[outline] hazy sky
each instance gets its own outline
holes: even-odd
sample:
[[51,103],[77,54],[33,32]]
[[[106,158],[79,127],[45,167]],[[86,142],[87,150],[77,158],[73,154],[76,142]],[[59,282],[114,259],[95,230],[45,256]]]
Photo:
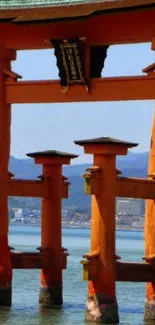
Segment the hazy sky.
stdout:
[[[13,105],[12,110],[12,133],[11,154],[17,157],[24,158],[26,153],[39,150],[54,149],[80,154],[80,158],[75,162],[86,162],[91,159],[87,155],[83,155],[83,149],[74,145],[73,140],[105,136],[109,136],[140,143],[135,150],[141,152],[149,150],[150,136],[154,107],[154,101],[131,101],[133,102],[89,103],[57,104]],[[104,76],[135,75],[141,74],[141,70],[154,62],[155,54],[151,49],[151,44],[140,44],[142,45],[111,46],[108,51],[108,55],[105,63]],[[30,80],[35,79],[58,79],[58,74],[55,57],[52,49],[41,51],[24,51],[18,52],[17,61],[13,63],[12,70],[22,75],[24,79]]]

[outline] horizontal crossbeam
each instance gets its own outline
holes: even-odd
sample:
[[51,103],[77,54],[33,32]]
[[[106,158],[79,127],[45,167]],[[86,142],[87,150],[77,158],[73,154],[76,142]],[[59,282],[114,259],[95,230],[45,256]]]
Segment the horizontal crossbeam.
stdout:
[[146,76],[120,77],[103,78],[99,79],[94,79],[90,80],[90,93],[86,90],[85,86],[78,85],[70,86],[68,93],[64,95],[61,90],[60,82],[59,80],[31,81],[9,81],[5,83],[6,89],[6,97],[7,103],[11,104],[38,103],[54,103],[75,102],[108,101],[116,101],[139,100],[150,100],[155,98],[155,74]]
[[[155,180],[137,178],[117,177],[116,182],[116,197],[125,197],[139,199],[155,199]],[[101,191],[100,187],[101,183],[100,182],[100,178],[98,178],[91,176],[90,179],[90,183],[87,185],[88,189],[88,193],[85,194],[97,195],[100,195],[100,191]]]
[[[82,7],[80,6],[65,6],[57,8],[57,11],[53,6],[53,9],[40,9],[39,13],[31,11],[30,15],[28,10],[25,17],[25,24],[17,24],[9,22],[3,22],[4,18],[12,18],[12,11],[10,14],[10,10],[2,11],[1,31],[1,44],[5,44],[6,48],[17,49],[40,49],[52,47],[45,42],[46,39],[62,39],[73,38],[76,36],[85,36],[90,44],[93,45],[129,43],[150,42],[155,34],[155,27],[154,23],[155,17],[155,9],[151,8],[146,10],[131,10],[127,12],[116,12],[109,14],[104,13],[96,16],[91,16],[92,8],[90,9],[85,8],[83,13],[87,15],[87,19],[72,20],[75,10],[77,15],[75,16],[82,15]],[[67,16],[70,20],[59,22],[37,23],[31,23],[31,19],[36,16],[35,20],[55,18],[58,17],[64,17],[66,9],[67,13]],[[20,16],[18,8],[18,13],[13,13],[13,18],[18,17],[17,20],[24,20],[23,13]],[[100,9],[101,11],[101,2],[95,5]],[[26,15],[29,22],[29,24],[26,22]],[[47,10],[45,15],[42,10]],[[109,7],[109,2],[107,2],[107,7]],[[144,26],[144,20],[145,22],[145,29]]]
[[47,264],[47,254],[40,253],[18,252],[16,253],[12,252],[11,255],[11,259],[12,265],[14,269],[39,269],[43,268],[44,265]]
[[11,179],[9,179],[8,188],[8,196],[25,197],[42,197],[40,198],[48,197],[48,182],[44,181],[32,180]]
[[[29,197],[44,198],[48,198],[48,180],[31,180],[13,179],[9,179],[8,182],[8,196],[21,197]],[[67,198],[68,196],[68,184],[70,183],[66,182],[66,184],[62,179],[62,198]]]
[[[115,279],[116,281],[135,282],[155,282],[155,272],[153,264],[149,263],[140,263],[124,262],[116,261],[115,272]],[[81,262],[83,265],[83,279],[87,281],[94,281],[98,279],[100,275],[101,270],[100,266],[99,261],[97,258],[95,261],[95,259],[91,261],[87,259],[88,260],[84,260]],[[104,272],[103,275],[104,277]]]
[[[52,261],[52,257],[50,257],[48,256],[48,252],[46,253],[27,252],[11,252],[11,261],[13,269],[42,269],[46,267],[50,263],[51,265]],[[67,256],[68,254],[62,251],[62,269],[66,269],[67,267]],[[53,258],[53,262],[54,264],[54,260]]]
[[152,264],[146,263],[138,263],[120,262],[116,262],[116,281],[136,282],[154,282],[155,280],[155,271],[151,265]]
[[135,198],[147,199],[155,199],[155,181],[153,180],[144,179],[132,178],[118,177],[116,183],[116,196],[121,197]]

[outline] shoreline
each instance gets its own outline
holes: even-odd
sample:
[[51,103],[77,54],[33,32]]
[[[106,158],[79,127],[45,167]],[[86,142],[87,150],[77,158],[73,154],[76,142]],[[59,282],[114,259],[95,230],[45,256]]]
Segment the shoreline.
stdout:
[[[87,225],[66,225],[62,224],[62,229],[86,229],[91,230],[91,226]],[[18,227],[18,226],[22,227],[20,226],[27,227],[25,226],[34,227],[41,227],[41,224],[39,223],[31,224],[33,223],[13,223],[11,221],[9,226],[14,226]],[[144,228],[138,228],[140,229],[134,228],[132,228],[116,227],[116,231],[133,232],[143,232],[144,230]]]

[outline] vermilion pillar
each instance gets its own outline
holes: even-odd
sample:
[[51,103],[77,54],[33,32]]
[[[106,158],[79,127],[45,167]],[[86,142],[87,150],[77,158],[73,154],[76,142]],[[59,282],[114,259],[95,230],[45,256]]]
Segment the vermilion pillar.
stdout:
[[[154,266],[155,262],[155,201],[153,200],[147,200],[146,202],[145,223],[145,257],[146,261],[150,263]],[[155,322],[155,282],[153,283],[147,283],[146,288],[146,296],[145,305],[144,318],[147,320],[154,320]],[[154,118],[152,132],[151,139],[150,154],[149,158],[148,177],[149,179],[153,179],[155,176],[155,116]]]
[[61,223],[61,212],[62,190],[62,165],[70,164],[70,160],[77,157],[76,155],[55,151],[46,151],[44,152],[40,152],[29,154],[27,155],[35,159],[35,164],[43,164],[43,178],[48,180],[49,192],[48,197],[42,200],[42,219],[41,238],[41,242],[42,250],[48,249],[49,262],[46,267],[41,272],[41,288],[40,293],[39,302],[46,305],[60,305],[63,303],[62,290],[62,246]]
[[8,168],[10,152],[10,135],[11,113],[11,107],[6,103],[5,82],[5,69],[10,70],[11,60],[16,60],[16,55],[15,51],[9,50],[4,48],[0,48],[0,305],[7,306],[11,305],[11,291],[12,273],[12,269],[10,257],[10,253],[8,245],[8,226],[9,222],[8,211]]
[[94,255],[94,263],[96,263],[96,278],[88,282],[88,295],[86,307],[86,321],[105,323],[112,324],[118,323],[119,319],[117,302],[116,297],[116,289],[115,282],[116,284],[115,267],[116,263],[115,240],[115,207],[116,185],[116,155],[126,155],[128,148],[135,146],[135,144],[105,137],[101,138],[87,140],[75,141],[75,144],[83,146],[85,153],[94,155],[94,166],[99,167],[100,173],[97,195],[92,195],[92,199],[91,220],[92,224],[91,229],[91,246],[89,256],[90,260]]

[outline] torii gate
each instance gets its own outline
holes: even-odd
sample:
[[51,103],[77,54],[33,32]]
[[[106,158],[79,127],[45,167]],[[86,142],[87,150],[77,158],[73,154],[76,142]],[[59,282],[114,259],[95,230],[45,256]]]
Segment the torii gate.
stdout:
[[[99,2],[90,2],[80,1],[75,3],[49,0],[47,6],[47,1],[33,0],[23,0],[21,6],[14,0],[4,0],[0,7],[0,109],[0,187],[1,191],[0,200],[0,304],[8,306],[11,302],[11,289],[12,268],[8,243],[8,214],[7,201],[8,195],[22,194],[39,196],[45,198],[47,189],[46,182],[42,180],[38,183],[19,183],[15,180],[8,180],[8,166],[10,151],[11,104],[18,103],[42,103],[100,101],[145,100],[154,99],[155,79],[155,63],[143,69],[144,76],[100,78],[101,72],[107,53],[108,46],[116,44],[151,42],[152,50],[155,50],[155,0],[103,0]],[[81,54],[79,61],[75,57],[71,60],[67,55],[67,67],[72,64],[72,74],[67,77],[61,76],[61,87],[59,81],[18,81],[22,77],[11,70],[11,61],[16,59],[16,50],[45,49],[54,46],[56,52],[56,45],[55,41],[59,41],[59,45],[65,45],[67,41],[72,46],[74,37],[82,42],[82,53],[78,44],[77,48]],[[130,193],[134,197],[154,199],[154,180],[118,179],[119,184],[118,191],[120,197]],[[145,276],[129,275],[129,269],[134,267],[129,265],[123,266],[127,269],[123,276],[130,280],[153,281],[152,272],[150,276],[150,265],[145,264]],[[155,319],[155,308],[149,295],[146,317]],[[75,68],[77,62],[82,62],[81,69]],[[77,71],[81,77],[78,81],[75,75]],[[12,258],[17,263],[17,258],[14,254]],[[17,264],[21,264],[22,254],[19,260]],[[154,298],[153,290],[150,296]],[[57,58],[59,62],[60,50]],[[62,153],[56,154],[61,157]],[[40,259],[44,257],[39,254]],[[126,190],[128,185],[130,190]]]

